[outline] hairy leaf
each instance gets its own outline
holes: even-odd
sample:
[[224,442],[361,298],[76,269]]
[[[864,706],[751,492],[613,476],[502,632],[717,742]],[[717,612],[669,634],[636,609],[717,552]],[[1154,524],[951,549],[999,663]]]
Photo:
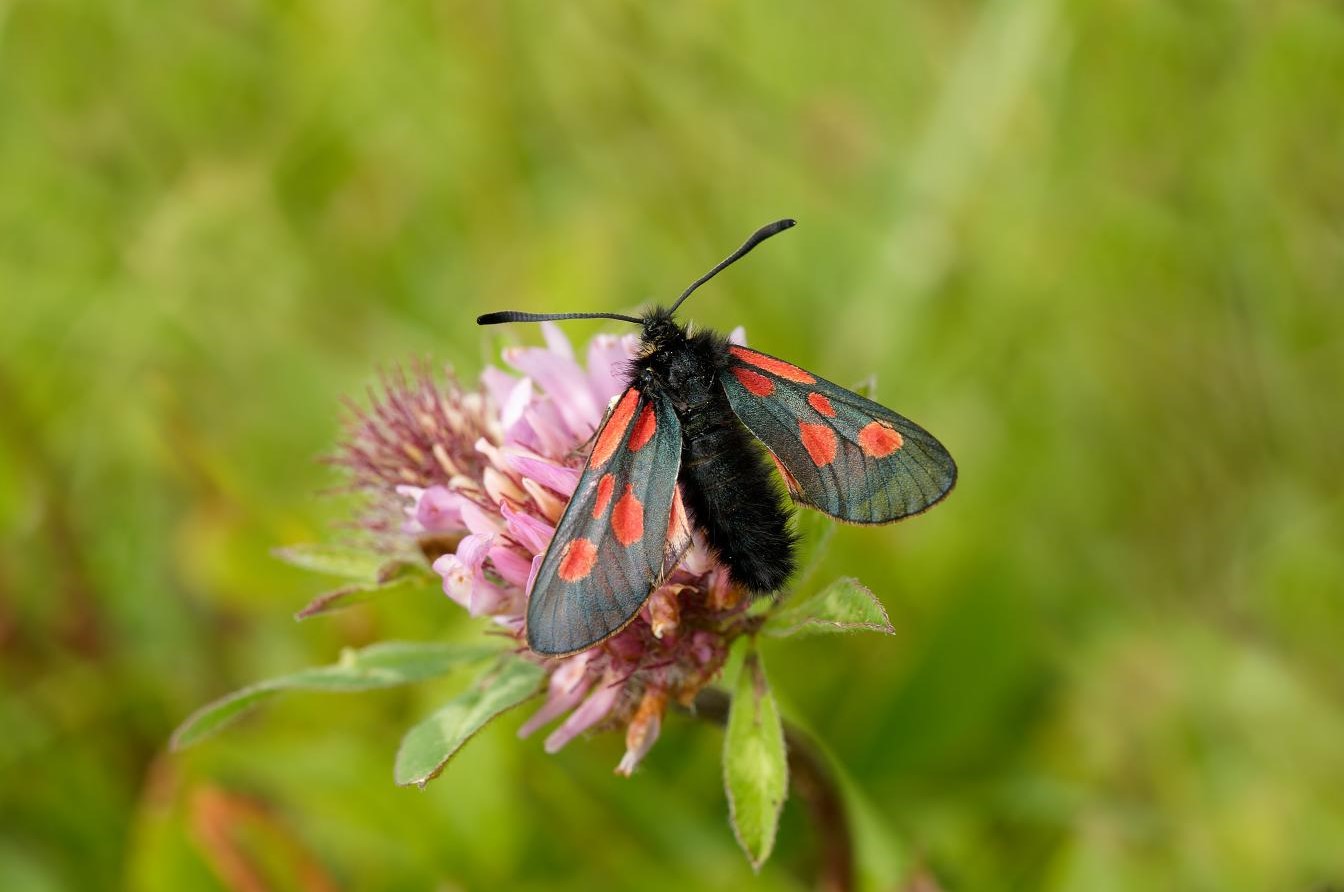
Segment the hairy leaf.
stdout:
[[434,578],[424,565],[409,561],[393,560],[385,563],[378,569],[376,581],[370,582],[358,582],[325,592],[314,598],[295,614],[295,619],[301,621],[314,616],[338,610],[371,600],[383,595],[415,588],[424,584]]
[[763,626],[762,633],[775,637],[784,637],[794,635],[867,630],[890,634],[895,634],[884,607],[874,594],[854,578],[840,578],[810,597],[784,607],[771,614]]
[[465,743],[495,717],[538,694],[546,672],[541,667],[521,659],[507,659],[477,686],[453,699],[423,721],[411,728],[403,738],[395,763],[395,781],[401,785],[424,785],[439,774],[447,763]]
[[758,654],[753,650],[746,656],[739,674],[729,712],[724,745],[724,775],[733,829],[753,868],[758,870],[769,856],[774,844],[779,815],[787,793],[788,769],[781,721]]
[[416,682],[445,673],[459,666],[484,660],[499,653],[499,649],[491,646],[430,642],[381,642],[358,650],[348,649],[343,652],[339,661],[332,665],[307,669],[254,684],[212,702],[197,710],[180,725],[171,738],[171,748],[180,749],[198,742],[216,732],[269,697],[286,690],[338,691],[343,692],[367,690]]

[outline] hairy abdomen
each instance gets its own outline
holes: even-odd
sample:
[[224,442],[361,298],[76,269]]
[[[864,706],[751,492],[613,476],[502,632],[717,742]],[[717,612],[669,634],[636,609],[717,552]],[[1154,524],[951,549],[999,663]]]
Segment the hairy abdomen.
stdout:
[[773,592],[781,587],[794,570],[794,538],[789,528],[790,509],[772,476],[767,456],[733,414],[722,393],[716,391],[706,402],[689,411],[683,422],[684,443],[680,476],[685,503],[693,521],[704,531],[708,543],[728,568],[731,580],[757,593]]

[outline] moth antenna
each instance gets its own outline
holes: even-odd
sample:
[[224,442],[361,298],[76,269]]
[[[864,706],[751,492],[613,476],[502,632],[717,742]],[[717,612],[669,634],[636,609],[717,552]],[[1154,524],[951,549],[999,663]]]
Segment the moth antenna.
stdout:
[[709,271],[688,286],[671,308],[669,314],[673,313],[696,289],[707,282],[720,272],[747,254],[763,241],[797,224],[795,220],[786,218],[778,220],[760,228],[745,241],[743,245]]
[[476,321],[479,326],[516,322],[534,322],[600,318],[617,320],[637,324],[643,324],[641,319],[623,314],[595,312],[589,313],[569,313],[543,314],[515,311],[502,311],[479,315]]

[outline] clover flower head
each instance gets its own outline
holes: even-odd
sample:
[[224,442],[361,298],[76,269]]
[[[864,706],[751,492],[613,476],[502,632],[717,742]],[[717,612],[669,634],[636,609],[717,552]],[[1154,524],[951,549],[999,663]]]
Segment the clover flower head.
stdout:
[[413,537],[442,580],[444,593],[474,616],[488,617],[515,640],[519,652],[549,671],[546,701],[519,729],[524,737],[558,720],[544,744],[553,753],[584,731],[625,728],[627,749],[616,770],[628,776],[656,742],[668,703],[687,704],[720,673],[733,639],[747,630],[747,600],[712,554],[698,539],[628,627],[608,640],[576,655],[550,659],[527,650],[523,628],[529,589],[567,503],[578,482],[589,442],[612,401],[623,390],[639,339],[600,334],[588,344],[584,363],[556,325],[542,326],[545,347],[507,347],[502,355],[511,372],[490,366],[482,373],[478,390],[465,390],[451,373],[439,382],[426,366],[384,377],[380,391],[371,393],[368,409],[356,410],[337,460],[348,469],[353,484],[373,497],[365,525],[381,536]]

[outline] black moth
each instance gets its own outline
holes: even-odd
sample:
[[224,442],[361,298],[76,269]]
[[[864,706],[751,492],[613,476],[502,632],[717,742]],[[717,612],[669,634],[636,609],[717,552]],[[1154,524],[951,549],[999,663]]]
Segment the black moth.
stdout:
[[481,315],[478,324],[589,318],[617,319],[642,326],[642,345],[629,370],[629,384],[599,427],[589,459],[533,582],[528,605],[526,631],[530,649],[545,655],[567,655],[587,649],[621,631],[679,562],[696,528],[727,569],[732,581],[759,595],[778,590],[795,569],[795,540],[790,528],[791,509],[773,478],[771,458],[793,500],[850,523],[885,524],[925,510],[945,496],[956,480],[956,466],[945,448],[921,427],[880,405],[777,358],[736,345],[711,330],[692,331],[673,320],[676,309],[696,289],[766,239],[794,225],[794,220],[781,220],[759,229],[735,252],[688,287],[670,309],[655,308],[638,317],[607,313],[535,314],[509,311]]

